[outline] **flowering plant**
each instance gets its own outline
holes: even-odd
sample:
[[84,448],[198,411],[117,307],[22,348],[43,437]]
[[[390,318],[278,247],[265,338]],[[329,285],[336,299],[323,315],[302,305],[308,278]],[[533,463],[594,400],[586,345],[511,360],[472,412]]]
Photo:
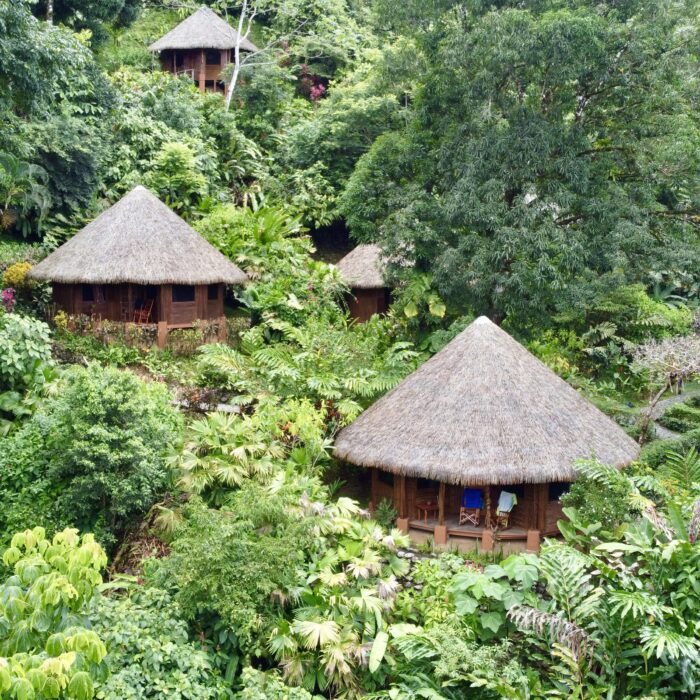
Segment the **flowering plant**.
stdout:
[[6,312],[10,313],[12,312],[16,302],[15,291],[13,287],[9,287],[2,290],[0,294],[0,301],[4,307]]

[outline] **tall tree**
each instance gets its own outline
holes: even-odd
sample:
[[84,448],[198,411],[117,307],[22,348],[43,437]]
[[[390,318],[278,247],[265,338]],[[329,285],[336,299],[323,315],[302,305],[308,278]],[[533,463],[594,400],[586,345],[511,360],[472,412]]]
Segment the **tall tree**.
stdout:
[[511,314],[522,322],[585,308],[592,299],[623,282],[636,281],[663,265],[697,271],[700,218],[700,136],[694,106],[697,62],[698,4],[695,0],[599,2],[576,0],[509,2],[426,3],[379,0],[381,12],[413,39],[427,66],[412,97],[412,118],[404,129],[380,137],[359,163],[345,191],[343,209],[356,238],[380,241],[383,246],[433,273],[438,290],[453,303],[500,320]]

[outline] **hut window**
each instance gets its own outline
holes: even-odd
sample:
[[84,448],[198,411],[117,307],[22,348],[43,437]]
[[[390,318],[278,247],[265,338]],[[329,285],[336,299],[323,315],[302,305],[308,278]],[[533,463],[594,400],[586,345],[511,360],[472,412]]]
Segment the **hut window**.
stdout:
[[184,54],[180,52],[176,52],[175,57],[175,61],[176,67],[181,68],[184,64]]
[[209,301],[217,300],[219,295],[218,293],[219,287],[217,283],[208,285],[207,297]]
[[206,65],[221,65],[221,55],[220,51],[206,51]]
[[549,495],[548,499],[550,502],[559,500],[561,496],[568,492],[570,484],[566,482],[560,483],[549,483]]
[[191,285],[173,285],[172,290],[172,300],[174,303],[185,302],[193,302],[195,299],[195,287]]
[[439,483],[440,482],[428,479],[420,478],[417,481],[417,491],[436,491],[439,487]]
[[378,480],[379,482],[389,486],[393,486],[394,482],[394,477],[392,473],[386,472],[381,470],[377,470],[378,476]]
[[518,485],[512,484],[501,487],[503,488],[501,489],[515,494],[520,502],[524,501],[525,495],[525,489],[524,485],[520,484]]
[[82,284],[82,302],[94,302],[95,300],[94,289],[92,285],[86,284]]

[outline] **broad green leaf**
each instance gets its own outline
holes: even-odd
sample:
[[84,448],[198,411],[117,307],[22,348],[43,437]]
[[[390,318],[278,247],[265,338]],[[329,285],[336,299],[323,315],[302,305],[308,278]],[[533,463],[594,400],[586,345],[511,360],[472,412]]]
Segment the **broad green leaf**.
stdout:
[[389,637],[385,631],[380,631],[376,636],[371,649],[369,659],[369,670],[373,673],[377,671],[384,657],[386,650]]
[[407,318],[415,318],[418,314],[418,309],[415,303],[411,301],[404,308],[404,313]]
[[504,616],[497,612],[489,612],[481,615],[479,619],[483,628],[489,629],[495,633],[498,632],[504,621]]
[[88,673],[82,671],[75,674],[72,678],[66,690],[67,696],[76,700],[91,700],[94,696],[94,688],[92,680]]
[[463,594],[459,594],[455,596],[455,604],[456,612],[460,615],[471,615],[478,608],[479,604],[475,598],[469,595]]

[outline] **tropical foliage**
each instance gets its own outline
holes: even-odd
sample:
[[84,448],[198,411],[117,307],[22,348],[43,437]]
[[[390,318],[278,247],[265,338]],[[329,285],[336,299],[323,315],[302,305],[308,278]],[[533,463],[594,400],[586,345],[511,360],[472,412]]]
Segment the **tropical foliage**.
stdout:
[[[146,47],[188,15],[195,5],[134,0],[16,0],[0,3],[0,641],[0,697],[217,700],[442,700],[674,698],[700,696],[700,544],[699,269],[698,3],[576,0],[424,3],[413,0],[288,0],[205,3],[234,23],[245,4],[258,52],[243,65],[230,99],[197,89],[189,77],[167,74]],[[579,478],[562,499],[561,536],[534,553],[445,552],[414,543],[393,527],[398,512],[388,500],[367,511],[366,472],[332,460],[335,434],[482,314],[496,321],[645,444],[640,462],[620,471],[594,461],[578,463]],[[31,281],[30,268],[136,185],[144,184],[249,276],[247,285],[225,291],[227,341],[203,345],[203,329],[173,331],[170,349],[149,348],[154,331],[58,311],[47,284]],[[377,243],[389,257],[390,310],[362,324],[349,317],[349,286],[333,263],[359,241]]]

